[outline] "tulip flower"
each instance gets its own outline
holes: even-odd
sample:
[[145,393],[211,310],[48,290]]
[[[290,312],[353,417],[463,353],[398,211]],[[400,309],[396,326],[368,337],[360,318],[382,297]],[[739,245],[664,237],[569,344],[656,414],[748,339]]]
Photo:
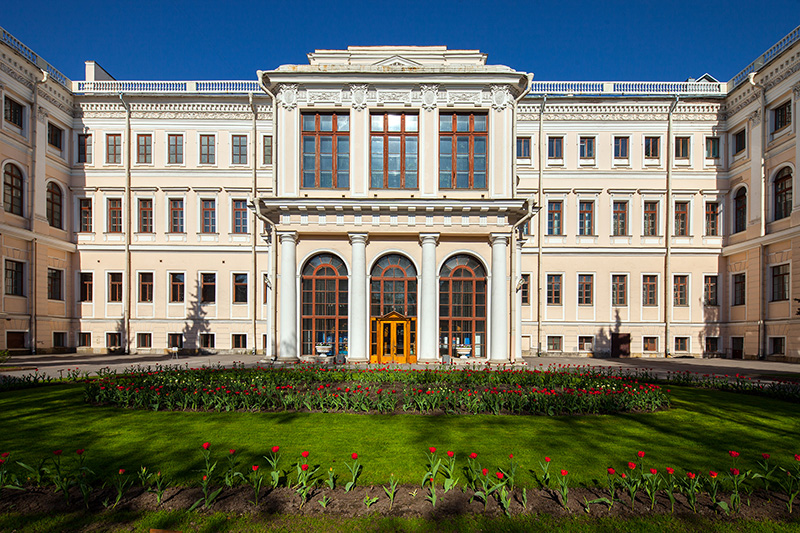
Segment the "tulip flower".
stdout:
[[309,467],[309,465],[307,464],[302,464],[301,467],[302,471],[307,471]]
[[473,452],[474,453],[471,453],[469,457],[472,459],[476,459],[477,457],[477,453]]
[[351,454],[351,458],[354,460],[358,459],[358,454],[354,452],[354,453]]
[[123,475],[124,474],[126,470],[124,469],[119,469],[119,475]]
[[731,450],[731,451],[728,452],[729,454],[732,458],[736,458],[740,455],[739,452]]
[[482,474],[483,476],[487,476],[488,474],[488,470],[487,468],[483,468],[482,470]]
[[628,462],[628,467],[632,470],[636,468],[636,463],[632,462]]
[[434,447],[430,447],[429,450],[431,454],[435,453],[436,452],[436,448]]
[[709,477],[711,477],[713,479],[717,478],[718,474],[717,472],[713,471],[709,471]]
[[502,472],[497,472],[496,475],[498,480],[502,480],[504,476]]
[[562,476],[566,476],[568,475],[568,471],[564,469],[561,470],[561,474]]
[[695,474],[691,472],[687,472],[687,477],[690,479],[695,479],[696,475]]
[[205,442],[202,444],[202,448],[205,450],[208,450],[210,448],[210,444],[209,442]]
[[259,465],[253,465],[252,468],[253,472],[257,472],[259,468]]
[[303,458],[307,458],[308,457],[310,452],[306,451],[303,451],[301,454],[301,455]]
[[447,451],[446,453],[448,457],[453,458],[454,456],[454,452],[452,451]]
[[278,452],[280,449],[280,447],[278,446],[273,446],[271,450],[273,454],[274,453],[278,453]]
[[614,468],[610,467],[607,470],[609,475],[614,475],[616,473]]
[[643,458],[645,456],[645,452],[643,451],[638,451],[637,454],[639,458]]

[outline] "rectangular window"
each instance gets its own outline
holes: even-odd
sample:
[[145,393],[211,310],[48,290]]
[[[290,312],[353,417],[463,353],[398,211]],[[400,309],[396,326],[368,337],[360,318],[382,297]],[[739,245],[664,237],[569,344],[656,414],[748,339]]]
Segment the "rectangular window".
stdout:
[[106,134],[106,160],[107,164],[121,164],[122,160],[122,155],[121,134]]
[[247,348],[247,334],[232,334],[232,348],[236,348],[241,349]]
[[273,140],[272,136],[263,136],[263,164],[268,165],[273,163]]
[[645,137],[644,142],[644,152],[645,158],[650,159],[658,159],[660,156],[660,137]]
[[548,201],[547,235],[562,235],[562,223],[563,201]]
[[168,333],[168,348],[183,349],[183,334],[179,333]]
[[642,302],[643,306],[657,306],[657,275],[643,275],[642,294],[643,297]]
[[529,159],[531,156],[531,139],[528,137],[520,137],[516,139],[516,157],[518,158]]
[[643,222],[643,232],[644,236],[658,236],[658,202],[654,201],[644,201]]
[[789,300],[789,286],[790,264],[783,264],[771,268],[772,276],[772,301],[782,301]]
[[593,336],[578,336],[578,351],[593,351]]
[[612,306],[627,306],[627,275],[620,274],[618,275],[612,275]]
[[687,337],[674,337],[675,352],[688,352],[689,338]]
[[688,275],[674,275],[673,286],[674,298],[673,300],[674,306],[688,306]]
[[137,344],[138,348],[152,348],[152,333],[137,333]]
[[109,273],[109,285],[108,302],[123,302],[123,292],[122,273]]
[[63,300],[63,271],[61,270],[48,268],[47,276],[47,297],[51,300]]
[[628,235],[627,223],[628,219],[628,201],[613,201],[613,221],[612,228],[614,236],[624,236]]
[[658,349],[658,337],[643,337],[643,352],[656,352]]
[[244,273],[233,273],[233,303],[247,303],[248,299],[248,276]]
[[232,164],[239,164],[243,165],[247,164],[247,135],[232,135],[231,139],[232,145]]
[[23,107],[21,104],[6,96],[4,99],[4,120],[16,126],[21,129],[23,128]]
[[139,232],[144,233],[153,233],[153,199],[139,199],[138,203],[139,207]]
[[705,215],[705,232],[706,236],[719,236],[719,202],[706,202]]
[[179,199],[169,199],[170,213],[170,224],[169,233],[184,233],[184,200],[179,198]]
[[92,198],[80,198],[79,203],[80,212],[79,219],[79,232],[93,232]]
[[200,333],[200,344],[201,348],[215,348],[215,335],[211,333]]
[[578,305],[593,305],[593,274],[582,274],[578,276]]
[[216,203],[214,199],[202,199],[201,202],[202,206],[201,210],[202,222],[202,233],[216,233]]
[[152,134],[137,134],[137,158],[136,162],[139,164],[152,164]]
[[718,306],[718,275],[706,275],[704,278],[704,304],[708,306]]
[[705,337],[705,349],[704,353],[709,354],[715,354],[719,353],[719,337]]
[[530,302],[530,274],[521,274],[522,285],[520,290],[521,296],[521,305],[528,305]]
[[67,332],[53,332],[53,348],[63,348],[67,346]]
[[734,155],[737,155],[743,152],[746,148],[746,129],[741,130],[733,135]]
[[733,306],[745,305],[746,285],[746,275],[743,273],[733,275],[732,279],[733,283]]
[[212,273],[201,273],[201,303],[215,303],[216,299],[216,274]]
[[139,273],[139,302],[144,303],[153,303],[154,285],[154,274],[150,272]]
[[79,302],[89,302],[93,301],[93,273],[89,272],[80,272]]
[[47,136],[48,144],[52,146],[61,150],[63,146],[63,138],[64,130],[55,125],[51,123],[48,123]]
[[169,303],[177,303],[184,302],[185,278],[184,273],[169,273],[170,287],[170,294]]
[[688,236],[689,232],[689,202],[675,202],[675,221],[674,236]]
[[77,163],[85,163],[92,164],[92,134],[77,134]]
[[117,332],[106,333],[106,348],[119,348],[121,345],[121,334]]
[[563,341],[563,337],[559,336],[547,336],[547,352],[557,352],[562,351]]
[[108,233],[122,233],[123,229],[122,212],[122,200],[119,198],[109,198],[107,202],[108,208]]
[[614,159],[629,159],[629,137],[614,137]]
[[487,169],[488,119],[487,115],[477,114],[440,114],[439,148],[440,162],[439,169],[440,189],[485,189],[487,185]]
[[547,274],[547,305],[561,305],[562,285],[562,274]]
[[594,235],[594,217],[593,215],[594,201],[579,201],[579,235],[586,236],[590,236]]
[[78,347],[91,347],[91,333],[87,332],[78,332]]
[[690,155],[689,151],[690,145],[690,137],[675,137],[675,159],[682,159],[684,160],[689,159]]
[[785,337],[771,337],[769,340],[769,355],[785,355],[786,351],[786,341]]
[[168,134],[168,164],[183,164],[183,134]]
[[707,137],[706,140],[705,157],[708,159],[718,159],[720,152],[720,137]]
[[548,159],[563,159],[563,137],[549,137],[548,140]]
[[778,131],[788,126],[791,122],[791,99],[773,110],[773,132]]
[[233,232],[239,234],[244,234],[248,232],[248,227],[247,204],[246,200],[233,200]]
[[10,260],[5,260],[5,295],[24,296],[23,282],[24,278],[23,274],[24,268],[24,264],[21,262]]
[[200,164],[207,164],[211,165],[215,164],[215,135],[203,134],[199,136],[200,146]]
[[302,114],[302,186],[309,188],[349,188],[349,114]]
[[580,137],[579,142],[579,157],[582,159],[593,159],[595,156],[595,137]]

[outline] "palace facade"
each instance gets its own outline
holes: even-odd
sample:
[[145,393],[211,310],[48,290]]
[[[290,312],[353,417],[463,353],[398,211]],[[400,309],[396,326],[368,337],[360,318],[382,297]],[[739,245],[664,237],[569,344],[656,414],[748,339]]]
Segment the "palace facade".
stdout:
[[487,55],[475,50],[450,50],[445,47],[353,47],[309,53],[309,63],[259,71],[252,81],[117,81],[96,62],[87,61],[85,81],[70,80],[3,29],[0,41],[0,165],[4,179],[0,234],[4,274],[0,320],[0,349],[54,352],[165,354],[170,351],[255,353],[286,362],[323,355],[350,362],[436,362],[459,358],[502,363],[530,355],[703,356],[800,360],[800,202],[797,194],[797,120],[800,97],[800,26],[727,83],[707,75],[683,82],[546,82],[510,67],[487,64]]

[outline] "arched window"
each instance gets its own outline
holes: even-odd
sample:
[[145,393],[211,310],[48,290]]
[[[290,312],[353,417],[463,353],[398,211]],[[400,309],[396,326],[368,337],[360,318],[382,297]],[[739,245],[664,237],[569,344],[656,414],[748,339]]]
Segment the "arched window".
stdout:
[[736,193],[734,197],[734,228],[733,233],[737,233],[746,230],[747,206],[747,192],[745,187],[741,187]]
[[4,171],[4,208],[6,212],[15,214],[21,216],[23,215],[23,180],[22,173],[19,168],[12,164],[6,164]]
[[774,220],[779,220],[787,217],[791,214],[792,208],[792,173],[790,168],[786,167],[777,174],[774,183],[774,202],[775,212]]
[[324,253],[313,256],[306,264],[302,272],[302,309],[301,313],[302,333],[302,354],[311,355],[315,353],[315,345],[323,343],[332,345],[332,354],[346,353],[348,328],[348,281],[346,268],[342,260],[331,254]]
[[455,347],[471,346],[470,355],[474,357],[486,357],[486,273],[482,265],[473,257],[466,255],[458,255],[449,259],[442,268],[439,281],[440,299],[439,304],[440,324],[439,329],[440,353],[456,357]]
[[[370,329],[371,354],[377,354],[378,334],[378,319],[394,312],[409,318],[417,317],[417,272],[411,261],[401,255],[391,254],[383,257],[376,262],[371,271],[370,296]],[[413,350],[416,345],[416,320],[411,320],[409,324],[410,343]]]
[[47,185],[46,194],[46,216],[50,226],[63,229],[62,214],[63,197],[62,195],[61,188],[53,182],[51,182]]

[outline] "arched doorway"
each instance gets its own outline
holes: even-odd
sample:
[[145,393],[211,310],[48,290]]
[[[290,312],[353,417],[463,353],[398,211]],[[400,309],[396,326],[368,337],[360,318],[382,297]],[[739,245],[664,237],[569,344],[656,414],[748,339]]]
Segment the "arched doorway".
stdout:
[[485,269],[476,259],[468,255],[458,255],[448,259],[440,271],[439,288],[439,314],[440,320],[439,331],[440,355],[454,357],[486,357],[486,299],[487,284]]
[[[317,353],[324,353],[328,355],[341,354],[346,355],[348,342],[348,280],[346,267],[341,259],[331,254],[324,253],[313,256],[306,264],[302,272],[301,284],[302,298],[301,322],[302,332],[301,350],[303,355],[313,355]],[[324,347],[330,347],[329,351]],[[319,350],[317,346],[324,349]]]
[[370,294],[370,361],[377,363],[412,363],[416,361],[417,273],[413,264],[407,258],[397,254],[391,254],[383,257],[376,262],[371,271]]

